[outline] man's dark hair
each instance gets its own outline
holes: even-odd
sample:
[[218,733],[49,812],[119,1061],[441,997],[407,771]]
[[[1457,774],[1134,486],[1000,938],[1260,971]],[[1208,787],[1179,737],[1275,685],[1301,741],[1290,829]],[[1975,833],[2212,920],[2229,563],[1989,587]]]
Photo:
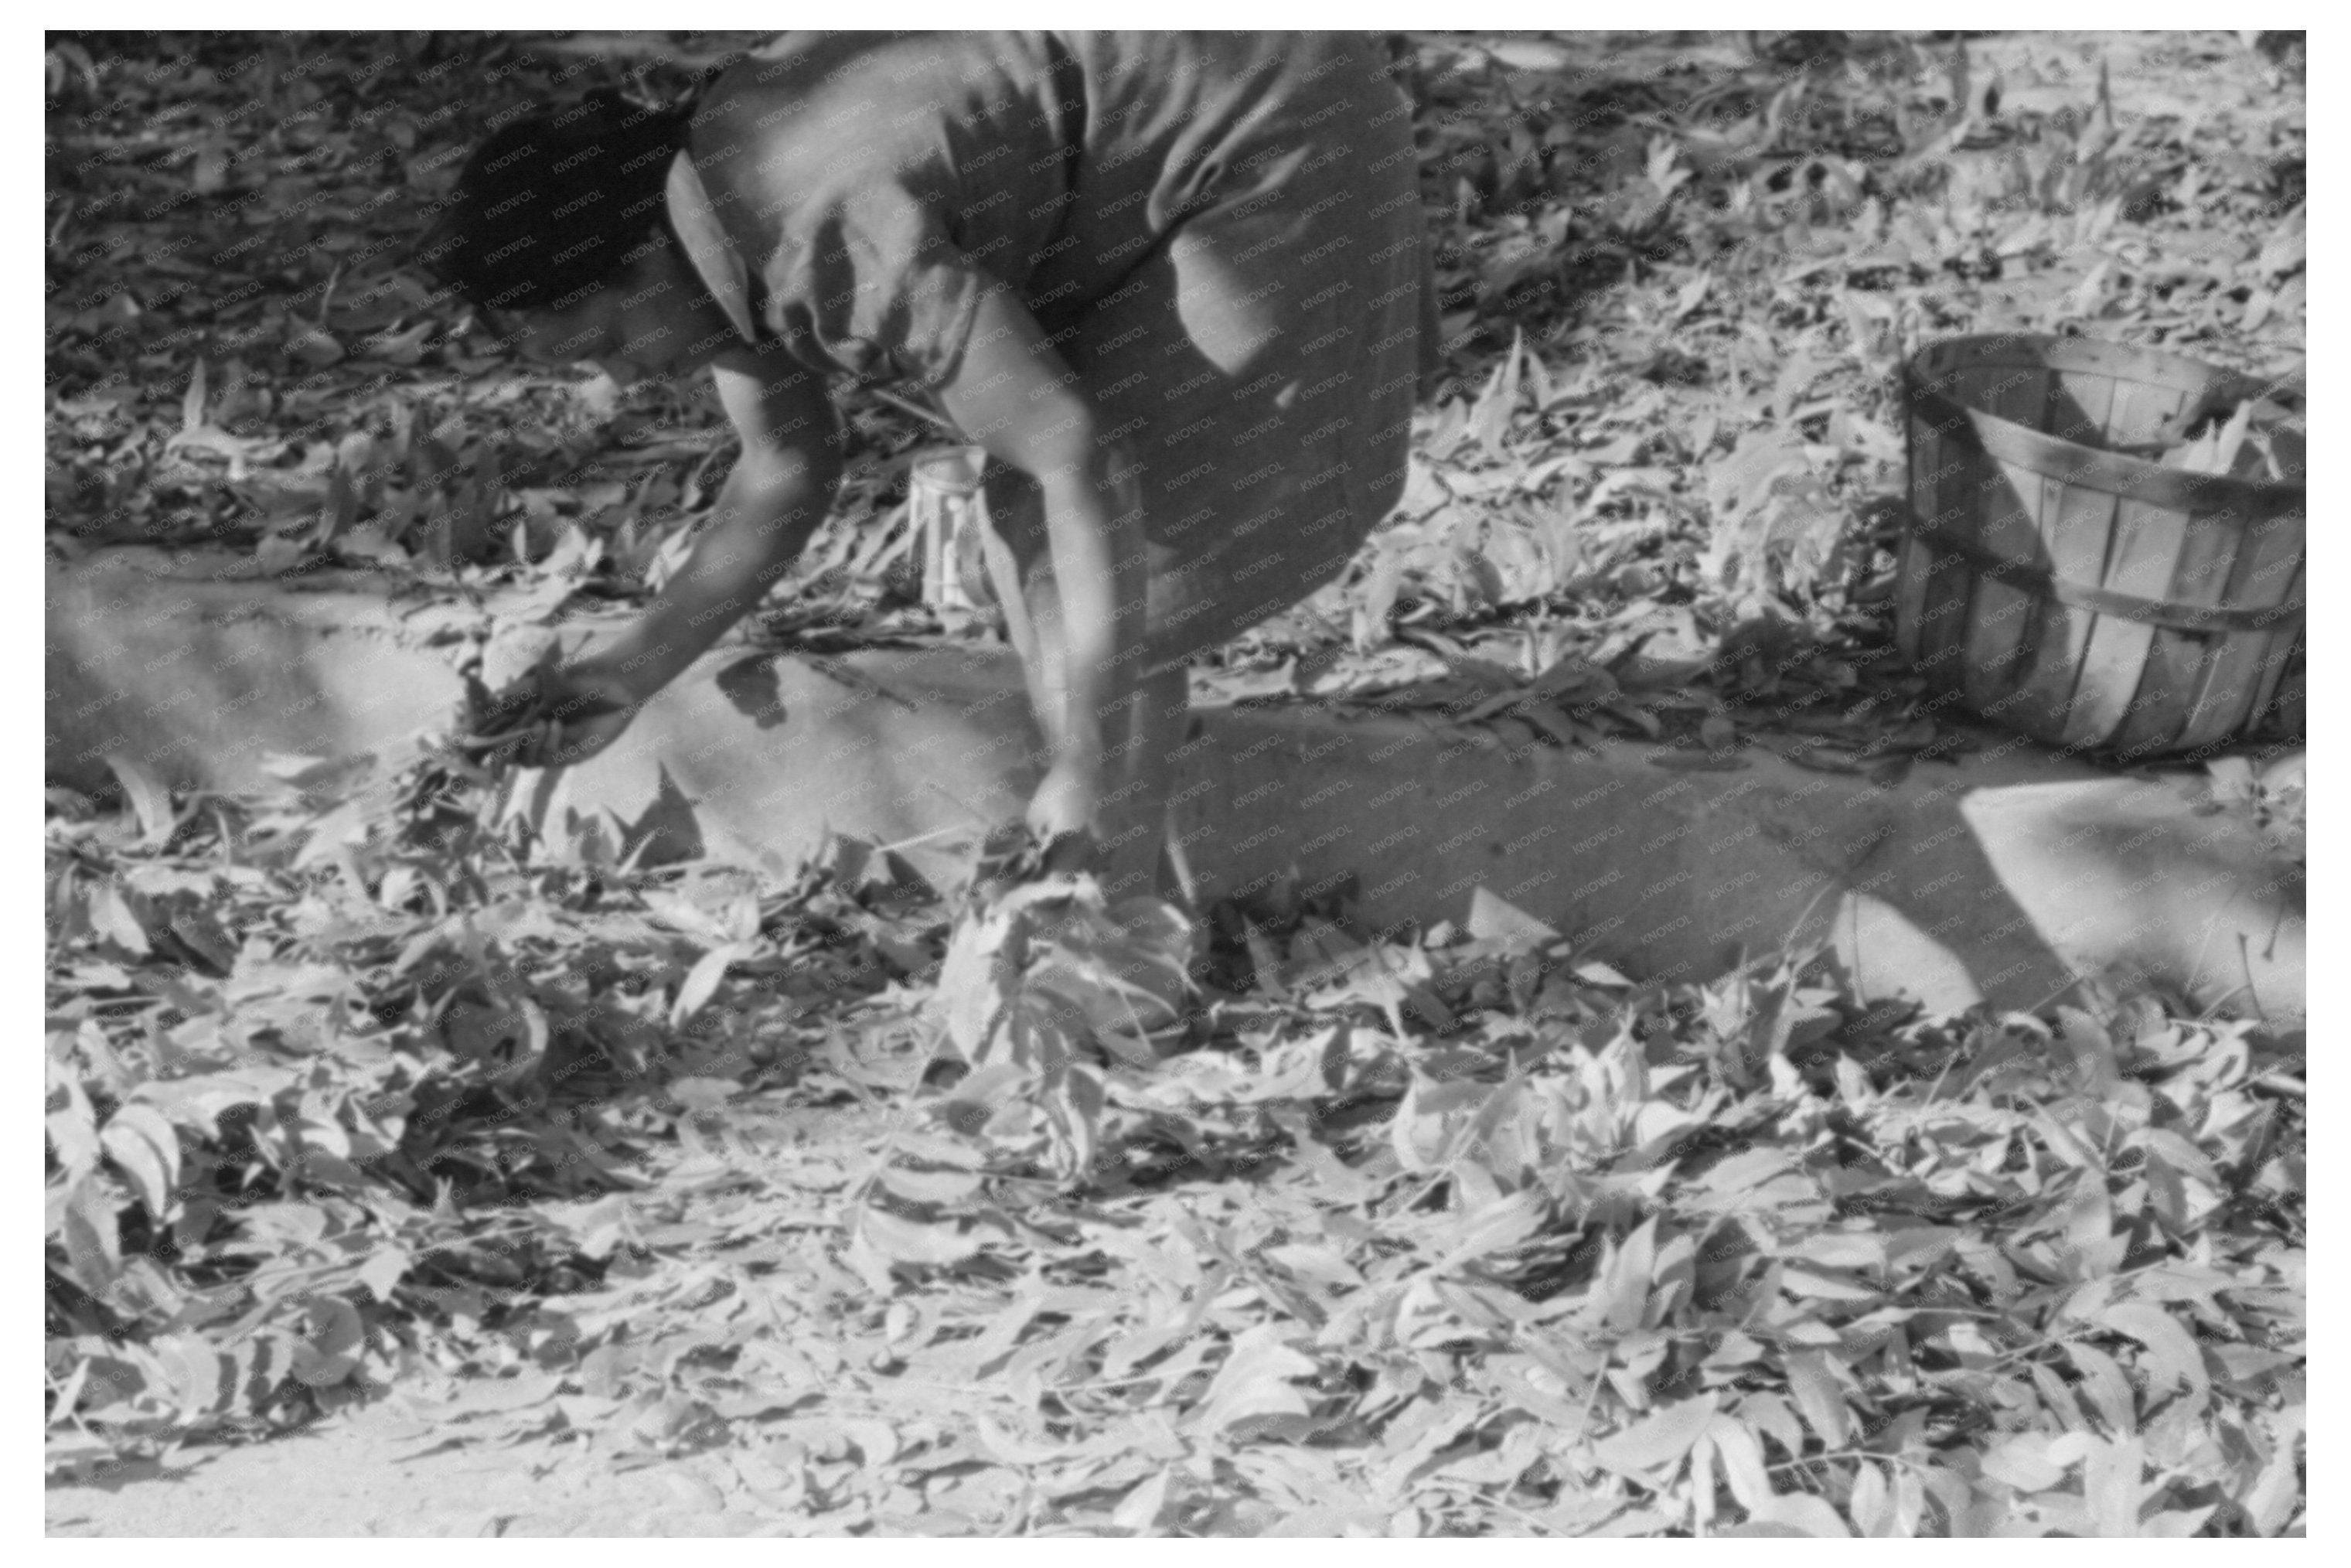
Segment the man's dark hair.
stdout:
[[683,143],[693,105],[660,109],[633,104],[609,89],[593,93],[574,108],[528,116],[493,133],[469,157],[441,217],[419,248],[416,259],[440,280],[479,306],[506,311],[554,305],[618,272],[657,222],[666,227],[665,185],[674,152]]

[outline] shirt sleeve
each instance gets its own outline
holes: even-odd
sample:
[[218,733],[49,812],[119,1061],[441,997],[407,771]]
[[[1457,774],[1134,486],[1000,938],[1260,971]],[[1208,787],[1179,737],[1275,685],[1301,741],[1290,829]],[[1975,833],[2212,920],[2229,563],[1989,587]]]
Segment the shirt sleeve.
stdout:
[[858,146],[853,124],[837,138],[807,133],[801,125],[717,161],[696,159],[727,231],[757,282],[759,320],[796,359],[820,370],[843,370],[864,379],[906,379],[936,388],[958,369],[980,298],[994,281],[952,241],[942,200],[923,192],[883,146]]

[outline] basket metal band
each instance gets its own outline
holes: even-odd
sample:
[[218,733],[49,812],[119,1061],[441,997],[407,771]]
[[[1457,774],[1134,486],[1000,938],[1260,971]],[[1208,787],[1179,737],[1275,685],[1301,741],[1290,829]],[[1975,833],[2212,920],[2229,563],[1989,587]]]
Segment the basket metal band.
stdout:
[[2262,607],[2206,606],[2148,599],[2059,579],[2044,569],[1996,553],[1976,541],[1918,523],[1914,517],[1907,536],[1922,547],[1940,555],[1959,558],[1987,575],[2022,589],[2028,589],[2066,604],[2174,631],[2196,632],[2228,631],[2289,631],[2300,627],[2305,609],[2300,602]]

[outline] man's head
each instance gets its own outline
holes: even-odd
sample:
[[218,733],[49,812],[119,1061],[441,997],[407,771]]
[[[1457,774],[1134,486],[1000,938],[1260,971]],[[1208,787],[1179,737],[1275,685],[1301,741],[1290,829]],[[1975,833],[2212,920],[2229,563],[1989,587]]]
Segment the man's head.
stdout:
[[684,141],[691,109],[651,110],[598,93],[571,109],[526,117],[492,134],[469,158],[445,211],[418,253],[421,263],[481,308],[486,320],[521,354],[555,362],[596,360],[622,381],[687,368],[693,348],[725,333],[726,325],[668,225],[664,194],[670,170]]

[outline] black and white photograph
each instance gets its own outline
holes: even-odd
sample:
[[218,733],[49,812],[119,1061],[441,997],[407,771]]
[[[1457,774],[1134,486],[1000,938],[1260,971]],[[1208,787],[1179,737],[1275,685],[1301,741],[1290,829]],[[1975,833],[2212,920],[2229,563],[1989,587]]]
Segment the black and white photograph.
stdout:
[[2230,29],[1850,30],[1272,29],[1238,21],[1476,21],[1415,7],[1102,12],[1198,30],[907,30],[889,5],[841,31],[47,29],[44,39],[45,1535],[48,1538],[2304,1538],[2308,1532],[2305,824],[2306,34]]

